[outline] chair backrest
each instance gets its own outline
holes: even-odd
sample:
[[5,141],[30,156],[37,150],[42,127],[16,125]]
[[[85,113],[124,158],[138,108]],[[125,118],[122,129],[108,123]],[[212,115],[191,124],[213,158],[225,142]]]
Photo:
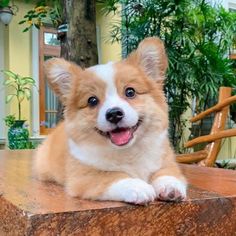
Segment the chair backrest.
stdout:
[[183,154],[177,155],[177,161],[181,163],[198,163],[203,166],[213,166],[215,162],[221,146],[221,142],[222,138],[236,136],[236,129],[231,129],[225,130],[225,126],[227,118],[229,111],[229,105],[236,102],[236,96],[231,96],[232,88],[228,87],[221,87],[219,91],[219,96],[218,103],[214,106],[202,112],[190,120],[191,122],[195,122],[200,120],[210,114],[214,112],[216,113],[214,119],[210,134],[208,135],[198,137],[187,142],[184,146],[187,148],[192,147],[197,144],[207,142],[209,142],[203,150],[196,152],[187,154]]

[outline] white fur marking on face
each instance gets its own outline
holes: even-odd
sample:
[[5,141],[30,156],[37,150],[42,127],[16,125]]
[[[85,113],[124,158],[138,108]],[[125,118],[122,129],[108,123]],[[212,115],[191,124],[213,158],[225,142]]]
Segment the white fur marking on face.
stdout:
[[112,108],[117,107],[121,108],[124,112],[125,116],[124,117],[118,124],[119,127],[131,127],[136,125],[139,119],[138,114],[134,109],[132,106],[118,95],[117,89],[115,83],[115,73],[114,63],[107,63],[109,64],[93,66],[88,69],[92,71],[102,80],[102,81],[106,83],[107,87],[106,88],[106,93],[105,100],[101,108],[100,108],[97,120],[98,128],[104,132],[110,131],[116,127],[114,124],[112,124],[106,120],[106,114],[107,110]]
[[118,181],[118,182],[113,183],[101,197],[100,200],[105,200],[124,201],[130,203],[139,204],[143,204],[154,201],[156,196],[154,189],[151,185],[138,178],[126,178],[128,179],[123,179]]
[[[187,185],[185,181],[182,181],[173,176],[169,176],[165,175],[167,176],[161,176],[152,182],[152,186],[154,187],[156,194],[157,197],[161,196],[160,198],[163,200],[171,200],[182,199],[180,200],[186,199],[186,195]],[[169,194],[172,192],[174,194],[172,198],[170,198]]]

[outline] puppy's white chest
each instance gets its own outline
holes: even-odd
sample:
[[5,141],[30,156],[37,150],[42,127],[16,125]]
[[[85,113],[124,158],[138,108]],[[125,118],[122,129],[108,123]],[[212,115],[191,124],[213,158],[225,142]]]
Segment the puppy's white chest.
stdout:
[[156,171],[161,168],[162,160],[161,156],[157,154],[156,156],[149,156],[145,155],[141,157],[133,163],[129,165],[124,165],[123,167],[123,171],[130,174],[131,177],[136,178],[140,178],[144,180],[144,181],[148,181],[150,177],[150,175]]
[[82,164],[92,166],[93,168],[105,171],[120,171],[125,172],[132,177],[136,178],[140,178],[147,181],[152,173],[156,171],[161,168],[162,162],[162,156],[164,152],[161,148],[161,143],[153,145],[152,143],[148,143],[150,144],[144,148],[137,147],[132,150],[119,150],[109,151],[103,147],[103,148],[88,144],[78,145],[72,140],[70,138],[69,143],[69,149],[71,154],[75,159],[79,160]]

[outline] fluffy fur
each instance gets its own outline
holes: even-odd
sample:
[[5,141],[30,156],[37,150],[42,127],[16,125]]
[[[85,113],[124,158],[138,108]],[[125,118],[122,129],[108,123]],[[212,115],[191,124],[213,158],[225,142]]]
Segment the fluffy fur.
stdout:
[[[127,59],[119,62],[95,66],[84,70],[74,64],[61,59],[51,59],[45,63],[45,73],[52,88],[59,97],[65,106],[65,120],[57,126],[38,149],[35,156],[34,170],[39,179],[47,181],[55,181],[64,186],[67,193],[72,196],[86,199],[123,201],[138,204],[143,204],[157,199],[174,201],[186,199],[187,184],[175,161],[175,156],[169,143],[167,131],[168,127],[168,110],[163,91],[163,84],[167,63],[167,59],[163,44],[158,38],[147,38],[141,42],[137,50],[130,55]],[[117,123],[109,122],[106,117],[107,110],[117,107],[123,111],[124,117]],[[88,99],[95,96],[98,100],[98,104],[90,107]],[[133,88],[136,93],[133,97],[126,96],[126,88]]]

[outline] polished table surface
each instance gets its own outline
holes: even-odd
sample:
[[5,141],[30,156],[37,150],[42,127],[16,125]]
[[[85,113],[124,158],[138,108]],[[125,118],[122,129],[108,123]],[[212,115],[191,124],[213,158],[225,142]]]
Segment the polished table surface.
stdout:
[[232,235],[236,234],[236,171],[213,168],[201,167],[190,165],[180,165],[189,183],[188,199],[181,203],[169,203],[157,201],[146,206],[138,206],[117,202],[105,202],[81,200],[77,198],[72,198],[65,194],[62,187],[53,183],[46,183],[36,180],[32,175],[31,168],[33,151],[28,150],[16,151],[2,150],[0,153],[0,235]]

